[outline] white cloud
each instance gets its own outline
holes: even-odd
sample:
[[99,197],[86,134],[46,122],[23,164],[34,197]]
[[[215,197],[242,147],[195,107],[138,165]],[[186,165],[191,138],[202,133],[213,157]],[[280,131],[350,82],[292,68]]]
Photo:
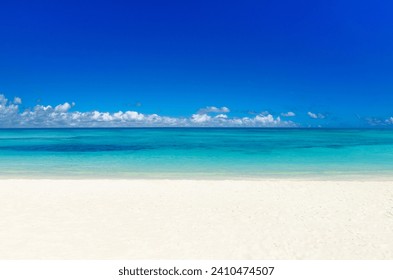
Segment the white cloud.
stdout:
[[393,124],[393,117],[391,117],[387,119],[384,121],[388,124]]
[[388,120],[390,119],[385,120],[385,123],[382,119],[371,117],[367,117],[369,118],[365,118],[365,119],[369,125],[374,126],[382,126],[388,124]]
[[14,121],[14,120],[19,118],[19,105],[8,102],[8,100],[4,95],[0,95],[0,126],[2,126],[7,127],[12,125]]
[[198,110],[197,114],[201,115],[211,113],[216,113],[220,114],[224,113],[228,113],[230,112],[229,108],[225,107],[217,108],[219,107],[209,106]]
[[[116,120],[125,121],[125,122],[130,121],[140,121],[144,120],[145,116],[142,114],[135,111],[128,111],[124,113],[120,111],[120,112],[115,113],[113,116]],[[156,116],[158,117],[158,115],[155,115],[155,116],[151,116],[150,120],[156,120]]]
[[55,111],[57,112],[61,112],[65,113],[66,112],[70,109],[71,109],[72,106],[67,102],[63,104],[61,104],[55,107]]
[[22,104],[22,99],[18,97],[15,97],[13,103],[17,105],[20,104]]
[[281,113],[281,116],[286,117],[293,117],[297,115],[295,113],[290,111],[290,112],[285,113]]
[[7,104],[8,100],[9,99],[5,99],[7,98],[2,94],[0,94],[0,106],[5,106]]
[[220,114],[214,117],[217,119],[228,119],[228,116],[225,114]]
[[253,120],[254,122],[262,124],[264,126],[280,126],[284,124],[288,124],[292,122],[283,122],[280,117],[274,118],[273,115],[269,114],[267,115],[257,115]]
[[325,117],[325,115],[318,113],[309,112],[307,113],[310,118],[315,119],[324,119]]
[[[220,113],[214,117],[204,113],[197,113],[188,118],[182,117],[176,117],[162,116],[155,114],[144,114],[134,111],[119,111],[114,113],[95,111],[86,112],[76,111],[69,111],[75,104],[66,102],[55,106],[49,105],[40,105],[21,111],[19,107],[20,104],[15,104],[15,100],[9,101],[4,95],[0,95],[0,127],[28,128],[31,127],[145,127],[171,127],[169,126],[178,127],[293,127],[298,125],[291,121],[284,121],[277,117],[267,113],[259,114],[252,118],[248,117],[241,118],[237,117],[230,118],[226,113]],[[219,108],[205,107],[211,112],[229,112],[229,109],[225,107]]]
[[192,122],[197,123],[205,123],[211,120],[212,118],[206,114],[194,114],[193,116],[192,114],[191,120]]
[[380,127],[393,125],[393,117],[390,117],[386,119],[382,118],[374,117],[368,117],[364,119],[369,125],[374,126],[380,126]]

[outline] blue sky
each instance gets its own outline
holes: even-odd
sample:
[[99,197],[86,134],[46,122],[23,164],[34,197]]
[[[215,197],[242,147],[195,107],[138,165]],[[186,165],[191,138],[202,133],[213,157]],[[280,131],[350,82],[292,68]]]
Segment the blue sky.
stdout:
[[[10,110],[16,116],[15,125],[28,122],[20,117],[26,110],[31,113],[49,105],[52,113],[57,105],[67,102],[70,106],[65,113],[108,113],[112,116],[117,112],[137,112],[146,116],[156,115],[185,120],[190,123],[218,125],[213,119],[218,115],[237,122],[243,118],[250,118],[272,116],[274,121],[268,125],[331,126],[347,126],[390,125],[393,112],[393,2],[387,1],[183,1],[4,1],[0,1],[0,91],[8,100],[3,99],[2,126],[14,126],[9,121]],[[36,126],[45,121],[44,116],[29,121]],[[20,97],[23,102],[11,108],[14,97]],[[209,106],[219,109],[226,106],[229,110],[200,110]],[[206,122],[192,122],[192,116],[197,114],[199,118]],[[57,121],[53,125],[65,124]]]

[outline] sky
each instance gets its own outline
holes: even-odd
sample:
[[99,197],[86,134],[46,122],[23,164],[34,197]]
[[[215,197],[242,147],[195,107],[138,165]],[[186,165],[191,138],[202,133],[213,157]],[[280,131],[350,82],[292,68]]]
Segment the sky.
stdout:
[[393,2],[377,0],[287,1],[274,0],[216,1],[113,1],[62,0],[52,1],[17,1],[1,0],[0,5],[0,127],[117,126],[169,126],[352,127],[393,127]]

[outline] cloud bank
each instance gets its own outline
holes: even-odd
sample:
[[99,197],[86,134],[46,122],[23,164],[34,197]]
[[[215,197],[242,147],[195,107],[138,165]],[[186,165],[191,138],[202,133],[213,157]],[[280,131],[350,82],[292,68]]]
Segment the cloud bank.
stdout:
[[291,121],[285,121],[266,112],[257,115],[253,117],[229,117],[227,114],[231,111],[226,107],[217,108],[213,106],[202,108],[190,117],[176,117],[162,116],[155,114],[144,114],[134,111],[119,111],[114,113],[95,111],[84,112],[72,110],[75,104],[66,102],[55,106],[47,105],[37,105],[32,108],[21,110],[22,98],[16,97],[10,102],[4,95],[0,95],[0,128],[36,128],[71,127],[294,127],[298,125]]

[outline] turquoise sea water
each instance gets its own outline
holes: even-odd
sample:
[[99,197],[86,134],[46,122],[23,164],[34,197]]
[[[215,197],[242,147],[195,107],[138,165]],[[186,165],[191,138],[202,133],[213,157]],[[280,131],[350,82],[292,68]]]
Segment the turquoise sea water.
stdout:
[[363,176],[393,177],[393,130],[353,129],[245,129],[181,128],[135,128],[129,129],[0,129],[0,177],[7,178],[75,178],[180,178],[184,179],[207,178],[252,178],[321,177],[325,178]]

